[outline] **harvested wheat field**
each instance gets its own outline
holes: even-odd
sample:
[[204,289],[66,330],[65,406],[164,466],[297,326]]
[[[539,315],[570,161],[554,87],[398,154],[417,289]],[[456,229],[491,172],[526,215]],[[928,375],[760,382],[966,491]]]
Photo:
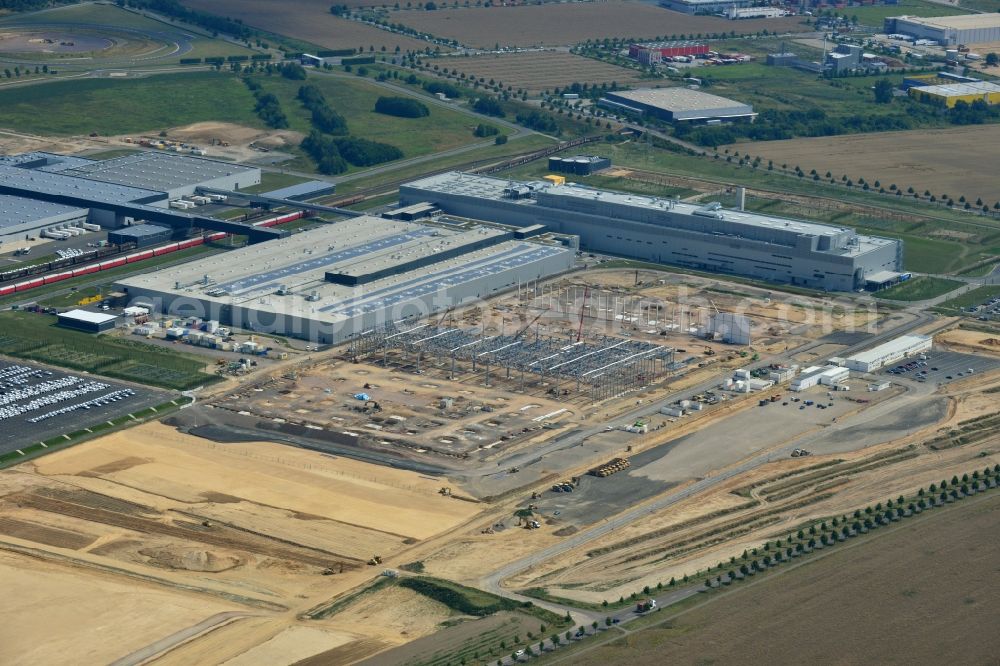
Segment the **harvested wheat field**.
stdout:
[[639,631],[606,646],[572,657],[574,665],[661,664],[667,648],[672,663],[762,663],[925,664],[951,661],[958,654],[965,663],[995,663],[998,583],[995,554],[1000,542],[1000,496],[995,491],[986,496],[973,498],[837,549],[820,558],[708,598],[708,602],[665,623]]
[[[212,631],[170,654],[181,663],[220,663],[232,658],[234,664],[288,663],[340,648],[361,656],[382,648],[384,642],[365,633],[298,620],[298,614],[368,580],[381,570],[364,564],[374,554],[389,557],[469,519],[479,506],[439,495],[439,479],[269,443],[219,444],[180,433],[157,422],[100,438],[0,473],[0,583],[18,592],[5,595],[0,608],[18,639],[0,646],[0,661],[7,663],[71,663],[63,655],[82,656],[86,663],[109,662],[149,646],[153,654],[183,639],[179,632],[198,633],[210,625]],[[34,629],[40,608],[59,607],[55,625],[70,627],[51,642],[52,617],[42,625],[51,635],[42,641]]]
[[638,72],[565,52],[543,51],[498,54],[446,60],[445,69],[457,70],[468,78],[490,80],[495,80],[515,89],[523,89],[533,93],[550,90],[577,82],[593,85],[616,83],[620,85],[632,85],[641,81]]
[[332,15],[329,10],[331,3],[327,0],[283,0],[279,3],[272,0],[183,0],[182,4],[192,9],[240,19],[248,25],[272,32],[307,41],[322,47],[333,49],[353,48],[368,51],[370,46],[392,52],[397,46],[403,51],[424,49],[426,42],[375,28],[358,22],[342,19]]
[[763,30],[799,32],[809,29],[796,18],[730,21],[724,18],[686,15],[641,2],[617,0],[606,2],[529,5],[503,7],[442,9],[431,11],[406,10],[391,13],[388,20],[440,37],[455,39],[464,45],[480,48],[492,48],[496,45],[521,47],[571,45],[588,40],[614,37],[644,39],[686,35],[735,32],[745,34]]
[[1000,142],[1000,125],[980,125],[976,126],[937,130],[919,130],[734,144],[727,148],[782,164],[797,165],[807,172],[814,169],[822,175],[829,170],[836,179],[845,174],[856,181],[861,176],[869,182],[880,181],[888,191],[890,184],[895,184],[905,192],[910,187],[922,194],[926,189],[939,198],[946,193],[957,202],[963,194],[971,203],[980,198],[990,207],[1000,199],[1000,184],[995,177],[996,147]]

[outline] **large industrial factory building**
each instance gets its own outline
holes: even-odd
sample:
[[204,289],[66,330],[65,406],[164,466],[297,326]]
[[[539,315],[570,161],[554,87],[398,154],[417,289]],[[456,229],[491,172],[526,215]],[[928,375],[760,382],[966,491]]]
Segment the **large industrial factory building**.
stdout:
[[695,123],[745,121],[752,121],[757,115],[751,105],[715,95],[683,87],[640,89],[625,91],[608,92],[598,101],[599,105],[616,110],[658,118],[671,123]]
[[211,160],[156,152],[148,152],[100,161],[41,152],[0,157],[0,242],[15,241],[87,222],[98,224],[106,228],[118,228],[138,217],[115,211],[117,207],[134,204],[137,213],[143,206],[164,210],[172,199],[194,193],[199,186],[235,190],[260,183],[261,169]]
[[135,300],[167,313],[217,321],[243,329],[291,336],[326,344],[336,344],[379,325],[423,316],[491,295],[520,283],[541,279],[570,269],[575,261],[575,252],[554,241],[523,241],[528,232],[482,226],[468,221],[461,224],[422,224],[362,216],[281,239],[232,251],[222,265],[214,257],[123,280],[117,285]]
[[918,39],[934,40],[943,46],[955,46],[961,44],[991,43],[1000,41],[1000,13],[982,13],[977,14],[946,16],[927,18],[908,16],[889,17],[884,19],[884,31],[889,34],[903,34]]
[[893,278],[902,265],[902,244],[897,240],[860,235],[850,229],[725,209],[718,204],[695,205],[646,196],[598,190],[577,185],[557,185],[542,181],[522,183],[450,171],[409,183],[400,187],[400,204],[406,206],[428,201],[447,213],[516,226],[545,225],[550,232],[578,235],[583,249],[637,259],[679,265],[705,271],[739,275],[831,291],[848,291],[864,288],[868,279],[877,275],[880,282]]

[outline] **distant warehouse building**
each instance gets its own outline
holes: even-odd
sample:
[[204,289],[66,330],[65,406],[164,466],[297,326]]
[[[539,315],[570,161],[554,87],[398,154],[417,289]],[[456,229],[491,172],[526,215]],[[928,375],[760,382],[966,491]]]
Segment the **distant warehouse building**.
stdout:
[[305,201],[327,195],[332,195],[335,191],[335,184],[325,181],[308,181],[300,183],[264,193],[263,196],[276,199],[286,199],[296,201]]
[[91,333],[99,333],[116,327],[118,316],[109,314],[89,311],[85,310],[75,309],[57,315],[58,325]]
[[138,248],[146,247],[171,240],[174,232],[171,228],[150,224],[137,224],[108,232],[108,243],[112,245],[124,245],[133,244]]
[[751,105],[696,90],[680,87],[671,88],[643,89],[624,91],[608,92],[599,100],[599,104],[604,107],[659,118],[671,123],[685,122],[692,123],[731,121],[752,121],[757,115]]
[[724,209],[718,203],[690,204],[662,198],[594,189],[576,185],[560,185],[542,181],[522,182],[452,172],[432,176],[400,186],[400,204],[405,206],[430,202],[449,214],[521,227],[542,224],[551,232],[578,235],[583,249],[643,260],[680,265],[699,270],[738,275],[834,291],[847,291],[864,288],[866,275],[898,271],[902,262],[902,245],[898,240],[859,235],[852,229]]
[[990,105],[1000,103],[1000,85],[991,82],[981,81],[974,82],[955,83],[927,86],[915,86],[908,89],[909,95],[918,100],[937,105],[952,108],[960,101],[970,104],[975,101],[980,100]]
[[661,0],[660,6],[672,10],[688,14],[720,14],[725,12],[732,8],[743,8],[750,7],[754,4],[754,0]]
[[227,162],[149,151],[101,161],[95,161],[59,171],[65,175],[131,187],[163,192],[171,199],[194,194],[199,187],[233,190],[260,184],[261,170],[256,167],[247,167]]
[[902,34],[918,39],[932,40],[944,46],[952,46],[960,44],[971,44],[995,42],[1000,41],[1000,13],[982,13],[980,14],[960,15],[925,18],[910,16],[887,17],[884,21],[884,31],[888,34]]
[[652,42],[631,44],[629,48],[629,58],[638,59],[640,54],[644,51],[649,51],[657,53],[662,57],[689,56],[705,55],[709,52],[709,48],[707,44],[701,42],[689,41],[670,41],[666,42]]

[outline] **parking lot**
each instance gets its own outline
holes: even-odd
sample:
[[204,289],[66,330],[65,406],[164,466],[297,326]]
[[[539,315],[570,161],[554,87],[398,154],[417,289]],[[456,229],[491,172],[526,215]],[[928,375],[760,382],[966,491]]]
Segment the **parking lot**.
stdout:
[[978,355],[954,352],[932,351],[926,354],[927,360],[921,360],[917,357],[902,360],[883,369],[882,374],[902,377],[920,382],[946,383],[968,377],[971,369],[973,374],[987,372],[1000,368],[1000,360]]
[[0,361],[0,454],[8,453],[28,445],[80,430],[166,401],[170,396],[166,393],[132,386],[83,373],[74,374],[30,363]]

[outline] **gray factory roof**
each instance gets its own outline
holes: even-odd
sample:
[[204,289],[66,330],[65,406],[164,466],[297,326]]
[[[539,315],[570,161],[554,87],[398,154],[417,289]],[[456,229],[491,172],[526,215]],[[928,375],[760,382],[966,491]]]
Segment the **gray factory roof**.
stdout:
[[0,156],[0,165],[13,166],[29,169],[56,172],[93,163],[90,159],[74,156],[62,155],[41,151],[36,151],[8,156]]
[[[209,258],[122,280],[120,284],[124,287],[170,293],[258,310],[285,313],[333,322],[422,297],[448,287],[547,256],[568,252],[565,248],[520,241],[508,241],[371,282],[363,290],[326,281],[326,271],[348,270],[361,265],[370,272],[411,260],[445,244],[460,242],[466,235],[479,234],[485,229],[452,230],[419,224],[362,216],[282,239],[234,250],[225,264]],[[289,293],[282,295],[277,292],[282,286]],[[316,301],[306,300],[315,291]]]
[[114,234],[138,238],[157,235],[165,231],[169,232],[173,231],[168,227],[150,224],[138,224],[114,230]]
[[67,175],[67,172],[53,173],[29,169],[0,165],[0,186],[7,185],[29,188],[33,191],[52,194],[64,194],[88,198],[95,202],[120,203],[139,201],[145,202],[164,199],[166,196],[164,192],[84,179]]
[[279,199],[288,199],[307,198],[311,195],[318,196],[333,190],[335,184],[325,181],[308,181],[264,193],[262,196]]
[[976,82],[961,82],[946,84],[926,86],[917,86],[916,89],[920,92],[950,97],[955,96],[977,95],[994,94],[1000,92],[1000,86],[995,83],[984,81],[978,81]]
[[845,237],[857,239],[857,243],[833,251],[845,254],[859,254],[892,242],[888,239],[858,235],[849,228],[770,216],[718,207],[713,210],[702,204],[690,204],[662,198],[590,188],[575,184],[555,185],[545,181],[519,182],[457,172],[447,172],[408,183],[403,186],[461,196],[508,202],[514,205],[536,206],[561,211],[567,209],[550,207],[532,198],[510,199],[503,194],[509,188],[529,189],[541,195],[597,201],[629,207],[663,211],[696,219],[704,219],[707,228],[711,219],[721,220],[732,224],[810,236]]
[[741,102],[715,95],[682,87],[641,89],[626,91],[616,91],[607,95],[664,109],[673,112],[726,110],[741,106],[748,106]]
[[904,16],[892,17],[896,19],[938,28],[962,29],[993,28],[1000,27],[1000,14],[994,13],[981,13],[977,14],[971,14],[931,17]]
[[[545,189],[546,194],[596,201],[600,201],[632,207],[647,209],[669,211],[682,215],[693,215],[706,210],[706,206],[679,202],[672,200],[642,195],[599,190],[572,184],[570,185],[554,185]],[[834,236],[852,231],[846,228],[808,222],[799,220],[779,218],[741,211],[719,208],[713,211],[713,218],[744,225],[773,229],[789,230],[800,234],[818,236]]]
[[0,195],[0,230],[12,227],[58,217],[84,216],[88,213],[86,209],[79,208],[29,199],[17,196]]
[[256,170],[255,169],[224,162],[157,152],[144,152],[93,163],[64,171],[63,173],[93,180],[133,187],[168,191],[180,187],[193,185],[235,174]]

